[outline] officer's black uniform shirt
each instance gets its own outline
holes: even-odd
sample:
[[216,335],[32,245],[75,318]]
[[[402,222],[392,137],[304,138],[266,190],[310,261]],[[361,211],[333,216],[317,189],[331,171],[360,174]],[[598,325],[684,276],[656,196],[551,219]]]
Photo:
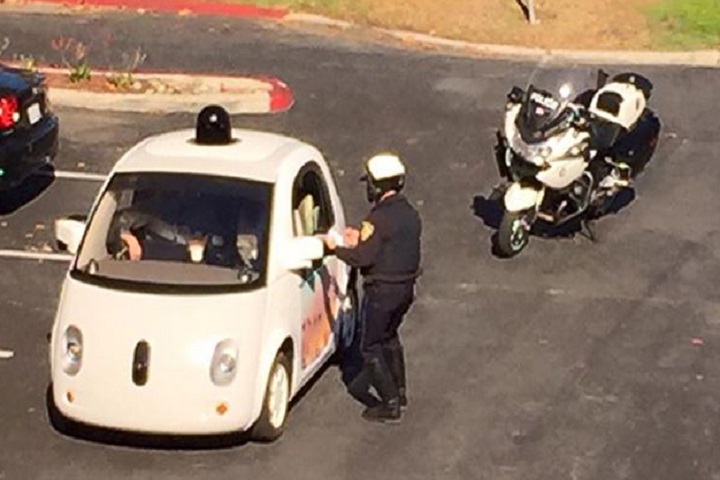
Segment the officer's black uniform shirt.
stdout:
[[366,282],[392,283],[412,281],[420,274],[420,263],[421,221],[418,213],[402,194],[394,194],[376,204],[360,227],[360,239],[358,245],[354,248],[337,247],[336,252],[337,257],[354,267],[358,267]]

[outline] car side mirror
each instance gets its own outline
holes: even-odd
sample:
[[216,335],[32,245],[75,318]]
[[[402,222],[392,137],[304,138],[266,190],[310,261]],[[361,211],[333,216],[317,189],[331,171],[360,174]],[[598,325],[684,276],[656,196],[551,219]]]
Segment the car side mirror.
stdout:
[[82,216],[71,216],[55,220],[54,225],[54,231],[55,237],[59,250],[69,252],[67,253],[76,254],[85,231],[86,223],[86,217]]
[[324,243],[319,237],[305,236],[293,238],[289,240],[283,249],[283,267],[289,270],[298,270],[311,268],[314,261],[322,259],[324,255]]

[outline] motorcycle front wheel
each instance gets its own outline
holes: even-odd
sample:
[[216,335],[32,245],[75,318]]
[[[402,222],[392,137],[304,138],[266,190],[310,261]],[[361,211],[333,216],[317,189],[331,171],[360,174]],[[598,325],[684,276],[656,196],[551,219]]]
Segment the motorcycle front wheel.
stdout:
[[532,226],[531,216],[528,211],[514,212],[505,211],[498,231],[497,242],[498,253],[503,257],[507,258],[512,257],[520,253],[529,242],[531,226]]

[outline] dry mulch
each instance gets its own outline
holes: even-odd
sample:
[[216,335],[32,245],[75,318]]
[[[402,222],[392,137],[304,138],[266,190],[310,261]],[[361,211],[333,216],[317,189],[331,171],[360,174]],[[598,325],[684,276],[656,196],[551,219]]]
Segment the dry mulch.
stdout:
[[[531,26],[525,15],[527,0],[326,0],[309,2],[305,0],[278,0],[277,4],[293,11],[315,13],[364,25],[404,30],[479,43],[575,50],[645,50],[660,47],[653,35],[645,12],[648,6],[656,5],[664,0],[535,0],[535,9],[539,23]],[[195,0],[208,3],[227,2],[243,2],[247,0]]]
[[184,91],[176,85],[170,85],[155,79],[144,79],[133,78],[132,83],[124,84],[114,84],[104,75],[91,75],[90,79],[85,79],[73,82],[67,73],[53,72],[44,72],[46,83],[50,89],[57,88],[88,91],[98,93],[156,93],[167,94],[194,93],[191,91]]
[[652,46],[649,26],[642,10],[658,0],[534,0],[539,24],[532,26],[528,24],[520,4],[515,0],[406,0],[399,2],[384,0],[356,0],[364,11],[363,15],[350,11],[339,13],[361,22],[367,22],[384,27],[406,29],[424,33],[482,43],[517,45],[559,49],[646,49]]

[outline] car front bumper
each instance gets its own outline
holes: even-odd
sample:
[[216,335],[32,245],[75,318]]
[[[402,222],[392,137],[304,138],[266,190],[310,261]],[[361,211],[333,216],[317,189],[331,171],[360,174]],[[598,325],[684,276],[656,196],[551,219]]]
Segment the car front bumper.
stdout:
[[145,434],[170,435],[198,435],[231,433],[247,430],[254,424],[250,395],[244,396],[237,389],[212,387],[185,388],[172,391],[133,387],[127,390],[104,387],[90,387],[79,382],[55,379],[52,388],[53,402],[63,416],[80,423],[104,428]]
[[0,175],[0,189],[7,189],[18,185],[44,165],[48,164],[57,155],[59,144],[59,118],[54,115],[48,115],[30,129],[11,134],[6,137],[0,137],[0,167],[2,175]]

